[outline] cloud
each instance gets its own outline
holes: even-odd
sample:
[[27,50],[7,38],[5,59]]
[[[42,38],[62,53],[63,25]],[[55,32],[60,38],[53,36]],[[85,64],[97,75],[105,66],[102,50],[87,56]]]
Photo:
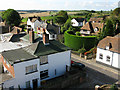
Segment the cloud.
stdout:
[[33,10],[31,9],[42,10],[62,10],[60,9],[65,10],[82,10],[80,9],[85,10],[85,9],[89,10],[93,9],[94,10],[110,10],[116,8],[118,5],[117,4],[119,0],[96,0],[98,1],[94,0],[58,0],[60,1],[56,0],[2,0],[2,4],[1,2],[0,7],[1,10],[5,10],[9,8],[12,8],[18,10],[27,10],[25,9],[31,10],[29,9]]

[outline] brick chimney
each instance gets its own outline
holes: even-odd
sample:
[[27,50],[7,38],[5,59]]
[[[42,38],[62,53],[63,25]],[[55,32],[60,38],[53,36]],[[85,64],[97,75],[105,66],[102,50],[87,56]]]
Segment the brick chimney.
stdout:
[[30,43],[34,43],[34,31],[32,30],[30,31],[29,32],[29,39]]
[[44,31],[43,36],[43,41],[44,45],[49,45],[49,34],[46,34],[45,29],[42,31]]

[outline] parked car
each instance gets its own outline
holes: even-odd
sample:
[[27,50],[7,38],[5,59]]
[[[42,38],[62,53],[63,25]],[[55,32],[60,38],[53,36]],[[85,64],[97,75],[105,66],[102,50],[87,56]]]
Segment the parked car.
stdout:
[[71,66],[74,67],[81,69],[84,69],[85,67],[85,65],[81,63],[77,62],[71,61]]

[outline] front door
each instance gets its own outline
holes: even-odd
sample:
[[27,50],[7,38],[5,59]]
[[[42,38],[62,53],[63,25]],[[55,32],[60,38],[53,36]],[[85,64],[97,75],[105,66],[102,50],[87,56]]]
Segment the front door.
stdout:
[[38,81],[39,80],[35,79],[33,81],[33,89],[37,89],[38,85]]

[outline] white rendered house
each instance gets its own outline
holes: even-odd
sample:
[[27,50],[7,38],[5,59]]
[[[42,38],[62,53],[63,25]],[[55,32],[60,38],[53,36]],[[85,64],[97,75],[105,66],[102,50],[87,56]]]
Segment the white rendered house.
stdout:
[[99,42],[98,46],[97,47],[97,52],[96,61],[99,62],[103,63],[110,66],[115,68],[120,69],[120,34],[116,35],[118,36],[112,37],[108,36]]
[[2,63],[3,61],[4,72],[9,72],[9,76],[11,76],[9,80],[3,81],[3,88],[36,88],[41,86],[41,82],[45,80],[47,80],[60,76],[64,74],[68,71],[70,70],[71,60],[71,50],[67,47],[57,41],[53,40],[54,41],[49,41],[48,38],[49,35],[45,34],[43,34],[43,41],[36,42],[29,46],[21,49],[12,50],[4,52],[2,52],[1,57]]
[[27,28],[29,28],[29,27],[35,31],[37,31],[37,27],[40,26],[41,22],[40,24],[40,18],[38,17],[29,17],[27,23]]
[[84,18],[74,18],[71,20],[72,26],[73,26],[77,27],[85,25],[86,22]]

